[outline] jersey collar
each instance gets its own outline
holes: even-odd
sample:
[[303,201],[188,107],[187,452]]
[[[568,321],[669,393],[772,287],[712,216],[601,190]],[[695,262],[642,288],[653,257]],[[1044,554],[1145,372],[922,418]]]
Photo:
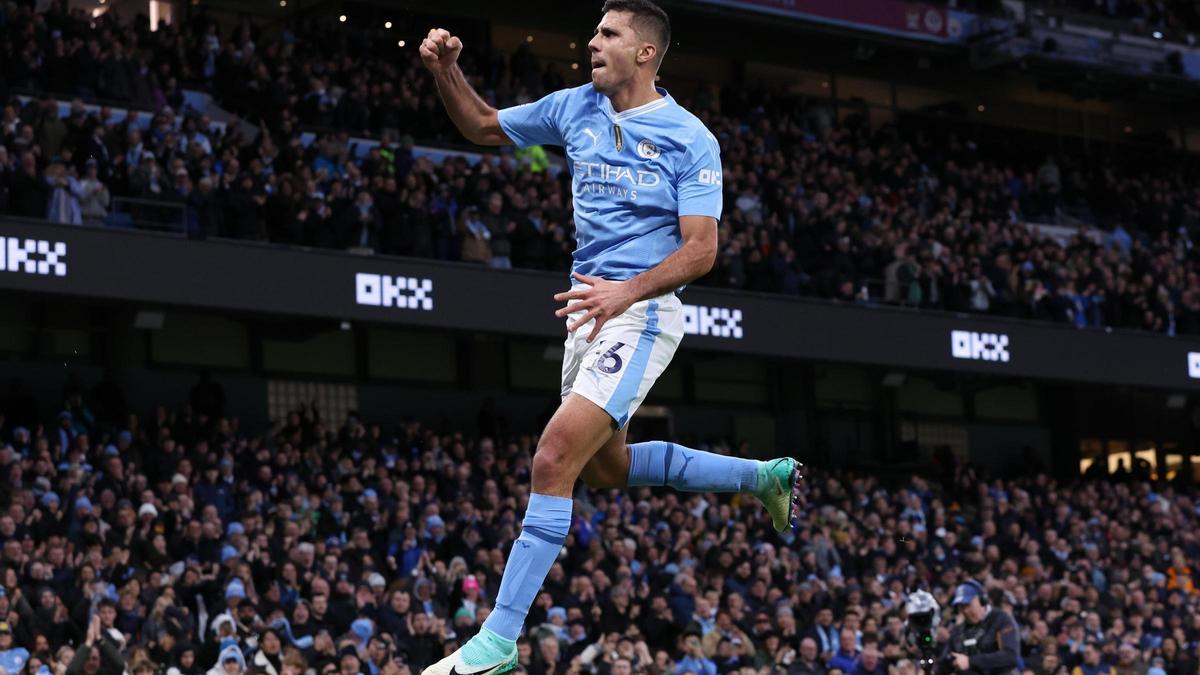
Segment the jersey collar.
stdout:
[[606,115],[616,124],[660,109],[670,104],[673,100],[664,88],[655,86],[656,90],[662,97],[633,108],[617,113],[612,107],[610,99],[606,96],[597,92],[601,100],[601,106]]

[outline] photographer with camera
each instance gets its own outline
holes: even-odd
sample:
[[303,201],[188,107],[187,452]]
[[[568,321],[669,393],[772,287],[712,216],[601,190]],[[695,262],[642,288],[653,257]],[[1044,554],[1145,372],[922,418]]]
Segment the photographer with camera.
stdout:
[[937,646],[935,642],[935,633],[940,624],[940,608],[932,594],[924,590],[918,590],[909,594],[905,600],[905,608],[904,641],[913,655],[918,656],[918,662],[921,673],[932,673],[937,657]]
[[1014,675],[1019,672],[1020,641],[1018,628],[1012,616],[998,608],[992,608],[984,588],[978,581],[970,580],[958,586],[951,604],[958,609],[964,619],[951,629],[948,641],[942,646],[942,657],[938,661],[937,672],[941,675],[966,672],[976,675]]

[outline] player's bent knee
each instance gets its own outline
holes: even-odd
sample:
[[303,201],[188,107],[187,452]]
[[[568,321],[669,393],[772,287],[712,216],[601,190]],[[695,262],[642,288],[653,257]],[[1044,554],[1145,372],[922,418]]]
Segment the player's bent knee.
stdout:
[[533,458],[532,474],[540,479],[552,479],[557,477],[564,469],[567,463],[569,451],[564,444],[556,442],[546,434],[539,443]]

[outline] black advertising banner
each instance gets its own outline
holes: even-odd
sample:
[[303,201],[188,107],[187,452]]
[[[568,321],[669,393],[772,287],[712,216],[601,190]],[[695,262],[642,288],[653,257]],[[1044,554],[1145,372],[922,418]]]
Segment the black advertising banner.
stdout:
[[[561,338],[565,323],[554,316],[553,294],[568,287],[568,280],[560,274],[514,270],[500,271],[474,265],[362,255],[225,240],[193,241],[171,235],[0,220],[0,288],[173,305]],[[686,335],[682,347],[811,360],[1167,388],[1200,388],[1200,340],[1140,333],[1079,330],[1057,324],[877,307],[852,306],[778,296],[692,288],[682,294]]]

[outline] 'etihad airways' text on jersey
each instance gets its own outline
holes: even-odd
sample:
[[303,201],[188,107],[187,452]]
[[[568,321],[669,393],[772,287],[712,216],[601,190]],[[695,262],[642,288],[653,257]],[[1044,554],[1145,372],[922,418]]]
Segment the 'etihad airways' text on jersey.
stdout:
[[565,147],[571,174],[577,246],[572,271],[612,280],[626,280],[660,263],[681,246],[679,216],[698,215],[719,219],[723,202],[719,143],[700,120],[677,104],[664,89],[657,89],[663,97],[617,114],[608,99],[589,84],[552,93],[536,102],[499,110],[500,127],[517,146],[556,145]]

